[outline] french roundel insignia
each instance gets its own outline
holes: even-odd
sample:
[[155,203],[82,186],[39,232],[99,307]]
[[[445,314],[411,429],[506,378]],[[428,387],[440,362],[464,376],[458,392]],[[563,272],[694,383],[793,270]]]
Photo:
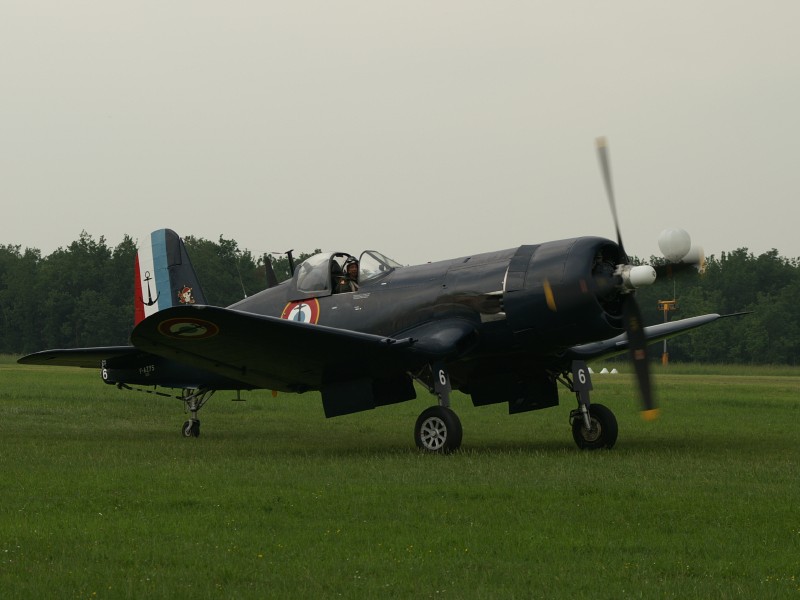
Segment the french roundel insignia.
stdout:
[[284,319],[313,324],[317,324],[320,313],[320,307],[317,299],[313,298],[308,300],[293,301],[287,304],[281,314],[281,318]]

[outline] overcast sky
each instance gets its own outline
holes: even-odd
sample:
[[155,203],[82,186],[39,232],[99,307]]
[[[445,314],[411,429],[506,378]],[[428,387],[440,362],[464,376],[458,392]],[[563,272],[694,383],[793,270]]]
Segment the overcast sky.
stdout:
[[800,257],[800,3],[793,0],[547,1],[284,1],[138,0],[4,0],[0,7],[0,243],[39,248],[45,255],[77,239],[82,230],[115,246],[126,233],[138,239],[162,227],[216,241],[221,234],[256,254],[289,249],[380,250],[406,265],[579,235],[615,236],[594,148],[596,136],[608,136],[623,237],[627,251],[643,258],[658,253],[657,237],[664,227],[684,227],[709,255],[746,246],[757,255],[774,247],[785,257]]

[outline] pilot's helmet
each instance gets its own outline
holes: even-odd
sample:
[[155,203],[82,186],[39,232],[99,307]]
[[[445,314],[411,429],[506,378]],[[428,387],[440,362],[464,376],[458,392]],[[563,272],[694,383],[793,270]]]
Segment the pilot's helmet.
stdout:
[[354,257],[351,256],[345,261],[344,270],[346,274],[349,270],[350,266],[353,265],[358,269],[359,265],[358,260]]

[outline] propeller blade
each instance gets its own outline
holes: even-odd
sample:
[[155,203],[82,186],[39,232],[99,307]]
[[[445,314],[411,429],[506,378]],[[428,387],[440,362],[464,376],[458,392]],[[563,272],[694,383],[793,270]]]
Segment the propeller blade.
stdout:
[[640,310],[633,294],[626,294],[623,298],[623,323],[627,335],[631,359],[633,363],[642,401],[643,408],[642,417],[647,420],[654,420],[658,415],[658,410],[655,406],[653,395],[646,350],[646,339]]
[[[646,349],[647,342],[640,310],[633,293],[622,293],[622,313],[623,325],[627,335],[631,359],[633,363],[642,401],[643,409],[642,416],[647,420],[652,420],[659,414],[654,401]],[[598,137],[596,141],[598,157],[602,172],[608,200],[611,210],[617,235],[617,242],[625,265],[630,265],[630,260],[624,249],[617,211],[613,186],[608,145],[606,137]],[[634,289],[639,285],[647,283],[648,277],[640,282],[638,276],[642,273],[636,272],[637,283],[633,281],[633,269],[627,272],[631,282],[627,287]],[[645,274],[652,275],[652,282],[658,274],[652,270]]]
[[621,232],[617,212],[611,172],[609,151],[607,141],[605,137],[598,137],[596,141],[598,156],[602,172],[607,195],[613,218],[617,236],[617,242],[627,261],[627,255],[624,250],[621,236]]
[[670,277],[677,274],[692,271],[696,273],[703,274],[705,267],[705,258],[703,250],[699,247],[693,247],[690,251],[680,262],[661,265],[655,267],[656,272],[659,277],[663,276]]
[[696,263],[682,263],[670,263],[659,265],[654,267],[657,277],[662,278],[669,278],[675,275],[686,272],[693,271],[697,274],[698,266]]

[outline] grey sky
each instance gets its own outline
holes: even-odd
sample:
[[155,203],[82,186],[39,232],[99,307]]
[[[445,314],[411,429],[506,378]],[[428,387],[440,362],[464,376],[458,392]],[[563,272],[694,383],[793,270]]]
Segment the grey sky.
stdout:
[[257,254],[273,250],[325,248],[355,252],[371,247],[407,264],[580,235],[615,237],[594,149],[595,136],[608,136],[626,250],[643,258],[658,253],[657,236],[666,227],[684,226],[709,255],[745,246],[757,254],[776,247],[783,256],[800,257],[800,144],[800,3],[793,1],[696,1],[522,2],[434,1],[294,2],[182,0],[109,1],[5,0],[0,7],[0,197],[6,210],[0,224],[0,243],[37,247],[46,254],[77,239],[82,229],[115,245],[126,232],[138,239],[161,226],[214,240],[221,234]]

